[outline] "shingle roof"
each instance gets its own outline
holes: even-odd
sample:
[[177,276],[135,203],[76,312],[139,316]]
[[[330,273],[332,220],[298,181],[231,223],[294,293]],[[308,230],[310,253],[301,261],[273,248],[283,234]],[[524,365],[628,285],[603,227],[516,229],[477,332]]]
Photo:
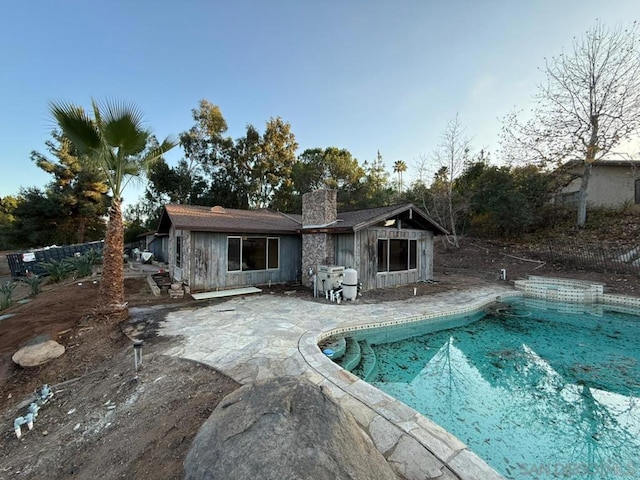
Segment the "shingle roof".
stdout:
[[287,234],[320,232],[333,233],[358,231],[393,217],[398,217],[423,229],[431,230],[438,234],[447,234],[445,230],[421,210],[412,204],[404,204],[338,213],[336,222],[330,225],[305,229],[302,226],[302,215],[286,214],[268,209],[248,210],[186,205],[169,204],[164,207],[157,233],[168,233],[171,225],[178,229],[232,233],[274,233]]
[[160,221],[158,232],[168,231],[171,223],[177,229],[201,231],[215,231],[233,233],[289,233],[294,234],[301,225],[301,215],[286,215],[269,209],[245,210],[215,207],[168,204],[165,208]]

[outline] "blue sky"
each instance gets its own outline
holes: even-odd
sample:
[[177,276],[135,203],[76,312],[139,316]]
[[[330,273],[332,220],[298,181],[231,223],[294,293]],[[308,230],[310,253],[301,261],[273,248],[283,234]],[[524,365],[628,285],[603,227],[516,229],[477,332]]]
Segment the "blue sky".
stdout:
[[[219,1],[113,0],[107,2],[31,0],[4,4],[0,34],[0,169],[0,197],[17,193],[20,187],[42,186],[52,178],[29,161],[30,150],[45,152],[45,143],[54,125],[48,116],[48,101],[61,99],[88,107],[91,98],[112,97],[134,102],[144,113],[147,124],[160,139],[192,127],[191,110],[204,98],[219,106],[228,123],[230,136],[240,137],[249,122],[262,131],[267,120],[278,115],[291,124],[301,149],[332,146],[347,148],[359,161],[372,160],[379,149],[388,168],[400,158],[409,164],[409,176],[419,157],[433,149],[446,122],[458,113],[476,148],[498,149],[499,119],[515,107],[526,109],[542,76],[539,70],[545,58],[558,54],[599,19],[608,25],[626,24],[640,17],[638,0],[490,1],[370,1],[326,0]],[[124,193],[126,201],[133,202],[141,191],[140,186]],[[173,164],[183,155],[178,147],[166,157]]]

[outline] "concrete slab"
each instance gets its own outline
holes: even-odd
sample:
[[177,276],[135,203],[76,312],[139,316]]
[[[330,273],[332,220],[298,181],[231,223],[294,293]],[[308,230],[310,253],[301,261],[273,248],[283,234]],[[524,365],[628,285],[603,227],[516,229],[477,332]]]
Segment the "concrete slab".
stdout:
[[232,296],[243,295],[262,292],[262,290],[255,287],[244,287],[244,288],[207,292],[197,293],[191,294],[192,298],[196,300],[201,300],[205,299],[218,298],[228,297]]

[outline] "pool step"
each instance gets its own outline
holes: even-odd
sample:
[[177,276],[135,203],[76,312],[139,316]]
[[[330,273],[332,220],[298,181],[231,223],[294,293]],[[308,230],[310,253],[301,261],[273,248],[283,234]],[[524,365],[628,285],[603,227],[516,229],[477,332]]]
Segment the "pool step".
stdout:
[[359,341],[361,352],[361,362],[354,368],[353,373],[367,382],[376,376],[377,372],[377,357],[371,345],[365,340]]
[[345,353],[346,349],[346,340],[344,337],[340,337],[334,339],[326,344],[325,348],[330,349],[334,352],[331,359],[335,361],[343,357]]
[[361,348],[359,343],[351,337],[346,337],[346,347],[344,355],[342,358],[338,359],[336,363],[340,365],[346,370],[351,371],[360,363],[361,359]]

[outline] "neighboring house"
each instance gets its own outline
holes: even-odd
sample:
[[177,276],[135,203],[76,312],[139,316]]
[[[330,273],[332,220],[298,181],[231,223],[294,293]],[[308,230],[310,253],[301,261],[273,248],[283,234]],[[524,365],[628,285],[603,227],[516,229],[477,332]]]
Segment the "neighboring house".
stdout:
[[168,250],[168,235],[166,234],[161,235],[153,231],[149,231],[141,234],[137,236],[141,245],[139,248],[143,251],[145,250],[151,252],[154,260],[165,263],[167,262],[166,253]]
[[[609,207],[614,208],[625,204],[640,205],[640,161],[599,160],[593,164],[587,190],[587,201],[589,206],[596,207]],[[576,178],[556,196],[556,204],[566,206],[577,206],[578,200],[578,194],[582,178]],[[583,168],[582,162],[576,162],[575,167],[570,167],[569,172],[580,175]]]
[[243,210],[177,205],[166,205],[162,214],[157,235],[168,235],[168,262],[174,279],[189,284],[192,290],[206,290],[273,283],[302,282],[309,285],[313,274],[322,265],[339,265],[353,268],[357,271],[364,290],[411,283],[433,278],[433,239],[436,234],[446,234],[445,230],[412,204],[398,205],[341,213],[336,212],[336,191],[320,190],[303,195],[303,215],[289,215],[267,209],[255,210]]

